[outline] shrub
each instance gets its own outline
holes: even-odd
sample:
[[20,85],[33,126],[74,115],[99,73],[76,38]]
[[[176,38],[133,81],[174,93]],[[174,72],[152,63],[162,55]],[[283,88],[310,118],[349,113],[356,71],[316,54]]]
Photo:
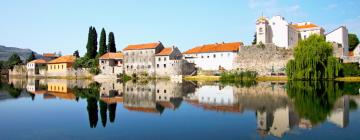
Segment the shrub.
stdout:
[[340,75],[343,76],[358,76],[360,75],[360,71],[359,64],[357,63],[343,63],[341,64],[341,68]]

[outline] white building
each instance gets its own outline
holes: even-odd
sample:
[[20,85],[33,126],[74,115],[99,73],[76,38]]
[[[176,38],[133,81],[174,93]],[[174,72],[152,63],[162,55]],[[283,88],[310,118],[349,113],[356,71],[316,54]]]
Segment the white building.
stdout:
[[303,40],[307,38],[311,35],[313,34],[324,35],[325,30],[321,27],[310,22],[303,22],[294,24],[291,25],[296,28],[299,33],[299,35],[302,41]]
[[256,28],[257,44],[261,43],[266,44],[272,43],[280,47],[289,48],[294,46],[298,42],[299,34],[298,30],[293,26],[286,21],[283,17],[279,16],[275,16],[270,19],[268,19],[264,17],[260,17],[256,22]]
[[349,52],[349,48],[348,35],[348,31],[346,27],[345,26],[341,26],[326,34],[326,41],[328,42],[335,43],[339,44],[339,47],[341,47],[343,52],[341,57],[348,56]]
[[226,43],[222,42],[224,43],[220,43],[210,44],[204,45],[193,48],[183,53],[185,57],[185,59],[191,63],[195,63],[195,67],[196,67],[202,70],[230,70],[234,68],[234,61],[243,43],[239,42]]
[[325,30],[321,27],[314,24],[310,22],[303,22],[294,24],[287,22],[284,18],[284,17],[279,16],[275,16],[269,19],[264,17],[260,17],[256,22],[256,26],[257,44],[261,43],[268,44],[274,44],[279,47],[290,48],[294,47],[300,39],[305,39],[311,35],[314,34],[324,35]]

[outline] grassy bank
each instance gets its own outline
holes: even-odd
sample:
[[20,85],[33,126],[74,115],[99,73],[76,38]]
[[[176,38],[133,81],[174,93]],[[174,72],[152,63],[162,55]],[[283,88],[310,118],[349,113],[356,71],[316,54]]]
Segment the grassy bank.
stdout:
[[186,76],[185,75],[184,80],[193,81],[218,81],[220,80],[220,76],[212,76],[202,75],[199,75],[195,76]]
[[289,79],[285,76],[259,76],[261,77],[257,77],[256,80],[257,81],[286,81]]
[[335,81],[350,82],[360,82],[360,76],[355,76],[353,77],[339,77],[335,79]]

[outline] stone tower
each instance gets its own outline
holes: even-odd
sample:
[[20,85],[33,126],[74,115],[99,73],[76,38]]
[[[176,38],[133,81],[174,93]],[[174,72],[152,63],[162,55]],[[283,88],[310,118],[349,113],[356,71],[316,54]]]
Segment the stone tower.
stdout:
[[259,44],[261,42],[265,44],[267,43],[271,43],[270,36],[270,26],[268,21],[265,17],[261,16],[258,20],[257,18],[256,25],[256,30],[257,44]]

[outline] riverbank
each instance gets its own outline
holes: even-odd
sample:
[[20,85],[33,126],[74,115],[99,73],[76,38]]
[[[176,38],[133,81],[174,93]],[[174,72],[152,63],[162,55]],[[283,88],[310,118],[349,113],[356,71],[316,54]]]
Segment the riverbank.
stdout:
[[[195,76],[188,76],[184,77],[184,80],[191,81],[218,81],[220,80],[220,76],[214,76],[202,75],[199,75]],[[285,82],[289,80],[288,79],[287,76],[261,76],[256,78],[256,81],[281,81]],[[335,79],[335,81],[348,82],[360,82],[360,76],[355,76],[357,77],[339,77]]]
[[[202,75],[199,75],[195,76],[188,76],[184,77],[184,80],[191,81],[220,81],[220,77],[222,76],[216,76]],[[262,77],[257,77],[256,80],[259,81],[282,81],[286,82],[288,80],[286,76],[260,76]]]

